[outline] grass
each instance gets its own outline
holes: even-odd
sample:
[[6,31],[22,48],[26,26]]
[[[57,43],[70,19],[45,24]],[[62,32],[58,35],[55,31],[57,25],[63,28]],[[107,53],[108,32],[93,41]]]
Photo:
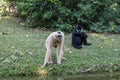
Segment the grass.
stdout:
[[[64,54],[67,59],[67,60],[62,61],[62,64],[60,65],[55,65],[57,64],[52,65],[48,65],[48,66],[43,68],[41,66],[43,63],[46,50],[44,45],[46,37],[52,32],[50,31],[44,31],[36,29],[28,29],[22,28],[20,24],[18,24],[22,21],[18,18],[6,17],[4,17],[0,18],[0,64],[0,75],[4,76],[7,75],[39,75],[39,73],[42,69],[44,73],[44,69],[49,75],[72,74],[76,74],[90,72],[109,72],[120,71],[120,35],[118,34],[102,34],[92,33],[88,33],[89,38],[87,40],[93,44],[90,46],[83,46],[83,48],[79,50],[80,49],[76,49],[71,46],[71,34],[65,34],[65,41],[64,50]],[[56,60],[55,55],[55,49],[52,50],[54,50],[53,53],[54,61]]]

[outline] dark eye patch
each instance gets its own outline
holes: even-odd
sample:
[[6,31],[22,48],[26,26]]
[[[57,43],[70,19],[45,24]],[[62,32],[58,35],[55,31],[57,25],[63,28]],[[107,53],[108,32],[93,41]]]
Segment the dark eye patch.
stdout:
[[62,37],[62,35],[58,35],[58,37]]

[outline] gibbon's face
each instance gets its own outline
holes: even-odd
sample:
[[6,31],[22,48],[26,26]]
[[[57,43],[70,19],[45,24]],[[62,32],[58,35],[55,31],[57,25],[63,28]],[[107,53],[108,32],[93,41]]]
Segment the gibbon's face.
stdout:
[[81,28],[79,25],[76,29],[76,32],[81,32],[79,33],[83,32],[82,26]]
[[57,41],[62,41],[63,37],[62,38],[61,32],[57,32],[57,33],[56,37]]
[[58,41],[62,41],[62,35],[58,35],[57,38]]

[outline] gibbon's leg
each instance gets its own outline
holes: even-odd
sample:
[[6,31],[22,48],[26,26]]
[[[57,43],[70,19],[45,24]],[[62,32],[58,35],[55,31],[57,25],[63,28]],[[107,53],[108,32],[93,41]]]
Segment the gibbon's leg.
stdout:
[[79,49],[83,48],[82,47],[80,43],[81,41],[80,37],[75,36],[77,37],[75,38],[74,38],[72,46],[75,48]]
[[48,64],[53,64],[52,57],[52,55],[49,56]]
[[61,58],[62,60],[66,60],[67,59],[63,56],[64,52],[63,54],[63,48],[61,51]]
[[82,36],[83,34],[82,41],[84,44],[85,45],[91,45],[91,43],[88,43],[87,38],[88,37],[86,33],[84,33],[83,31]]
[[67,59],[63,56],[64,54],[63,50],[64,42],[64,34],[62,32],[63,41],[62,39],[61,50],[61,58],[62,60],[66,60]]
[[66,60],[66,58],[62,55],[64,55],[63,50],[63,43],[60,45],[62,46],[61,49],[62,47],[61,52],[61,58],[62,60]]
[[61,60],[66,60],[66,57],[62,56],[64,55],[63,50],[62,48],[61,50]]
[[46,55],[45,54],[44,64],[42,65],[46,66],[48,64],[51,54],[52,49],[51,48],[47,48]]
[[61,45],[58,45],[56,51],[57,63],[57,64],[61,64],[61,60],[62,54],[61,53],[62,49]]

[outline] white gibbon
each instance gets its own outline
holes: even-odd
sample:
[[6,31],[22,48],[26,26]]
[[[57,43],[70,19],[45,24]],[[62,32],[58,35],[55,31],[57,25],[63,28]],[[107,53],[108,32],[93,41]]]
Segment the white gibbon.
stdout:
[[51,54],[53,46],[55,49],[56,47],[56,54],[57,60],[57,64],[61,64],[61,60],[66,58],[63,57],[63,51],[64,37],[64,33],[60,31],[55,31],[57,32],[52,32],[47,38],[45,43],[47,51],[46,52],[45,59],[44,60],[44,64],[42,65],[46,66],[48,64],[52,64],[53,63],[52,58],[52,54]]

